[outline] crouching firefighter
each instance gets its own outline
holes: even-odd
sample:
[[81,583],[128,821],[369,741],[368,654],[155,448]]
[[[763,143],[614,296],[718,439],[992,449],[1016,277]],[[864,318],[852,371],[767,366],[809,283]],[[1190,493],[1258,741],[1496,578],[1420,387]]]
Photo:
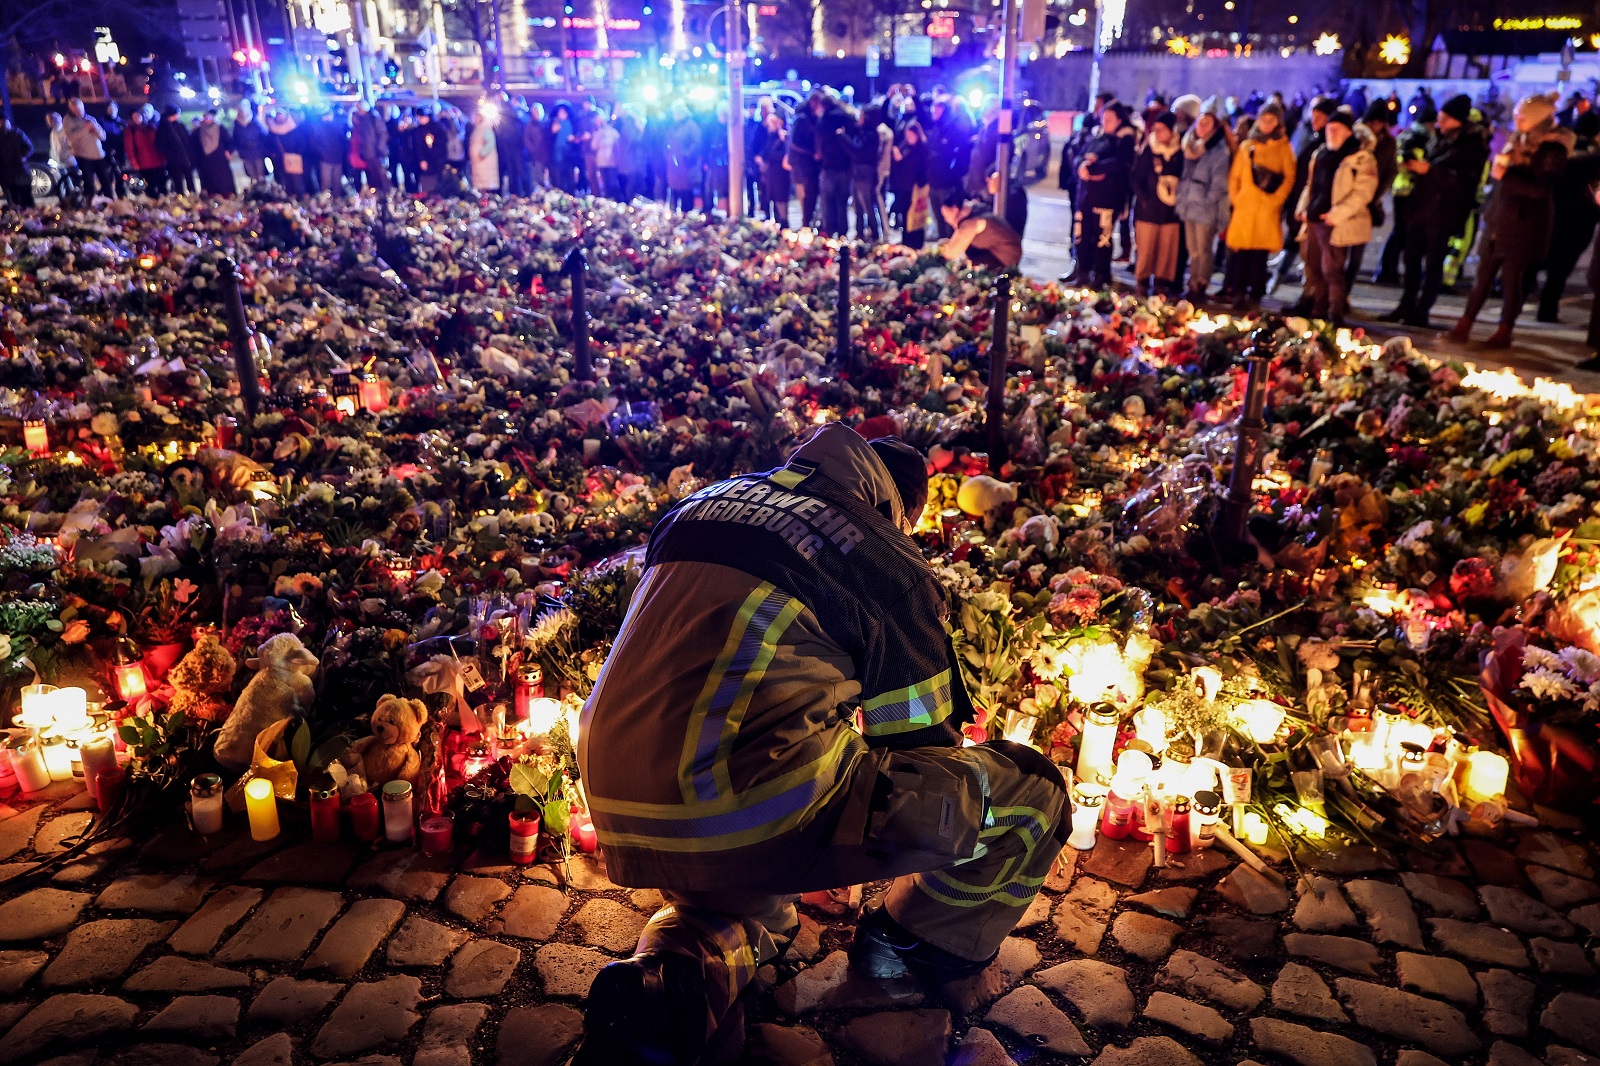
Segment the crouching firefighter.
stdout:
[[590,989],[578,1066],[704,1063],[737,1046],[743,1030],[739,996],[760,965],[779,955],[799,926],[794,903],[800,893],[893,878],[887,894],[867,907],[849,952],[851,964],[868,977],[948,981],[984,969],[1036,894],[1071,829],[1064,783],[1055,766],[1031,748],[1002,740],[964,748],[959,727],[973,715],[944,625],[948,601],[909,533],[926,504],[927,478],[923,456],[896,438],[869,441],[838,424],[821,427],[780,469],[712,484],[679,503],[652,532],[640,585],[583,714],[578,760],[611,879],[622,886],[659,888],[667,903],[644,928],[634,958],[605,966]]

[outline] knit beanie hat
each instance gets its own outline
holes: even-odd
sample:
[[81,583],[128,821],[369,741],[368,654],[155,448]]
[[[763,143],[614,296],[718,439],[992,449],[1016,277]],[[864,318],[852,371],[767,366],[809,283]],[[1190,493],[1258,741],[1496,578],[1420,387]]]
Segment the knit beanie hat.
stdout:
[[1368,123],[1381,122],[1387,125],[1393,124],[1395,116],[1389,101],[1381,99],[1371,102],[1363,116],[1363,121]]
[[1202,100],[1195,94],[1185,94],[1174,101],[1171,109],[1174,114],[1184,116],[1191,122],[1197,119],[1202,109]]
[[1451,117],[1459,122],[1465,123],[1471,118],[1472,104],[1470,97],[1465,94],[1459,94],[1450,98],[1439,109],[1440,113]]
[[1339,106],[1330,113],[1327,122],[1331,124],[1337,123],[1342,125],[1348,130],[1353,130],[1356,120],[1353,112],[1349,107]]
[[1311,111],[1331,116],[1337,109],[1339,105],[1335,99],[1325,96],[1320,96],[1315,99],[1311,105]]
[[928,499],[928,480],[926,460],[915,448],[896,437],[883,437],[870,441],[869,445],[886,467],[898,493],[907,522],[914,523],[920,519]]
[[1170,112],[1161,112],[1150,117],[1148,121],[1149,126],[1158,124],[1166,127],[1170,130],[1175,129],[1176,123],[1176,116]]

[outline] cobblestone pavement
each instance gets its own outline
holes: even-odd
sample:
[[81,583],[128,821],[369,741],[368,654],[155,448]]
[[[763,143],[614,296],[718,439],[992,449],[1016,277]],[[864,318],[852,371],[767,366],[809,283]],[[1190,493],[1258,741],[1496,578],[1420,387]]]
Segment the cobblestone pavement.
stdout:
[[[851,916],[841,907],[804,906],[803,930],[781,967],[765,969],[749,1003],[745,1063],[791,1066],[973,1066],[1090,1061],[1096,1066],[1187,1066],[1277,1062],[1308,1066],[1523,1066],[1600,1064],[1600,1009],[1591,944],[1600,933],[1600,861],[1576,822],[1548,813],[1544,828],[1392,855],[1368,849],[1325,854],[1302,878],[1259,875],[1218,847],[1153,870],[1149,849],[1108,842],[1081,856],[1069,851],[990,970],[939,990],[853,977],[844,961]],[[176,827],[145,841],[113,840],[44,877],[18,881],[39,859],[69,846],[88,821],[82,794],[60,784],[31,804],[1,808],[0,891],[0,1062],[172,1066],[354,1062],[370,1066],[558,1066],[580,1033],[582,997],[594,973],[610,959],[628,955],[659,894],[615,887],[589,857],[574,860],[569,885],[553,867],[453,866],[407,850],[312,844],[287,810],[280,840],[254,843],[240,824],[210,843]]]

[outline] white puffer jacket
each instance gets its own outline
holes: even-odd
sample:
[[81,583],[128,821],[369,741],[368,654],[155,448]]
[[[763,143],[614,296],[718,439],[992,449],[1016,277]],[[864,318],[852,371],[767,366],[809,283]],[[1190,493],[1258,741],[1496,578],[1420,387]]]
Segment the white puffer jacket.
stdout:
[[[1372,236],[1372,221],[1368,207],[1378,190],[1378,177],[1376,160],[1371,150],[1376,138],[1363,123],[1357,123],[1353,135],[1361,147],[1343,159],[1334,174],[1331,195],[1332,206],[1325,214],[1326,220],[1332,224],[1331,242],[1334,247],[1351,247],[1368,243]],[[1307,210],[1319,163],[1326,162],[1325,149],[1320,149],[1311,157],[1307,180],[1297,208],[1297,215],[1304,214]]]

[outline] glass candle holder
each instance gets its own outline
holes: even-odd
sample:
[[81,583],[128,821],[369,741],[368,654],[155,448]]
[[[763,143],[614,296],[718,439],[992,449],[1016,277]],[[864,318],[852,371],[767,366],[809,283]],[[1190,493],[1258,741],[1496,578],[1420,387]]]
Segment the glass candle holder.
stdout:
[[376,842],[383,834],[383,823],[378,796],[370,792],[362,792],[350,797],[348,803],[353,835],[359,840],[368,843]]
[[1082,733],[1080,737],[1080,748],[1075,773],[1078,780],[1098,784],[1107,784],[1113,772],[1113,752],[1117,731],[1118,716],[1111,705],[1098,705],[1086,714]]
[[219,832],[223,829],[224,817],[223,784],[221,777],[214,773],[205,773],[193,778],[190,785],[190,819],[195,832],[205,837]]
[[13,767],[19,785],[24,793],[38,792],[47,787],[51,781],[40,738],[31,734],[12,738],[9,745]]
[[1072,792],[1072,829],[1067,845],[1078,851],[1092,850],[1096,841],[1096,829],[1101,819],[1109,790],[1106,786],[1084,783],[1074,784]]
[[541,816],[539,811],[511,811],[508,815],[510,857],[513,864],[526,865],[533,863],[537,852],[537,845],[541,824]]
[[386,840],[392,843],[403,843],[411,841],[414,835],[413,814],[413,790],[409,781],[397,780],[386,783],[382,788],[384,835]]
[[310,790],[309,801],[313,841],[321,843],[329,843],[337,841],[340,836],[340,820],[341,800],[338,790],[330,782],[323,786]]

